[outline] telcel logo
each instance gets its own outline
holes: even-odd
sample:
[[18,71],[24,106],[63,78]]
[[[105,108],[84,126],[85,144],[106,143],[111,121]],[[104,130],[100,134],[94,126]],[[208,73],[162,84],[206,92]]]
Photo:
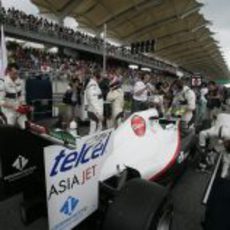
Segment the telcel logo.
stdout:
[[68,153],[67,154],[65,150],[60,151],[60,152],[55,158],[53,166],[51,167],[50,176],[52,177],[56,175],[60,172],[65,172],[72,169],[77,167],[82,164],[92,161],[100,157],[104,154],[110,138],[111,134],[109,134],[107,138],[104,138],[104,140],[100,140],[99,142],[94,144],[95,145],[83,144],[83,145],[79,151],[75,151]]
[[79,202],[79,199],[77,199],[73,197],[70,196],[64,203],[64,204],[60,210],[61,213],[65,213],[64,214],[69,216],[72,215],[72,214],[76,208]]
[[21,171],[25,168],[29,161],[29,160],[24,157],[20,155],[19,155],[17,159],[16,159],[12,165],[12,166],[20,171]]

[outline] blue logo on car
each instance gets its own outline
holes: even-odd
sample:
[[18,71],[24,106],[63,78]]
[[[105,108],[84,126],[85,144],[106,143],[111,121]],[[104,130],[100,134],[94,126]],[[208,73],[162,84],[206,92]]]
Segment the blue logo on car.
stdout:
[[79,202],[79,199],[77,199],[73,197],[70,196],[64,203],[61,209],[60,208],[60,212],[64,214],[69,216],[72,215],[72,214],[76,208]]

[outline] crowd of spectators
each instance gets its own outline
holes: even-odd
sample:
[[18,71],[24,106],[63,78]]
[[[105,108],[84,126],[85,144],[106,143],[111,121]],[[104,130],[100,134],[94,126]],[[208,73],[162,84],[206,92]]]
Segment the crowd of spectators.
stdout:
[[[138,79],[134,85],[133,90],[133,112],[143,110],[152,106],[156,108],[161,116],[167,117],[169,115],[180,116],[188,125],[193,124],[198,127],[203,125],[205,121],[209,122],[215,120],[220,112],[227,109],[229,105],[229,90],[224,86],[218,84],[214,81],[209,81],[203,78],[195,77],[188,79],[184,78],[175,80],[162,78],[153,78],[149,75],[139,75]],[[193,84],[193,80],[199,81],[199,84]]]
[[[25,48],[19,45],[11,45],[8,46],[9,58],[10,62],[16,62],[25,73],[29,70],[32,70],[36,73],[41,72],[58,79],[67,79],[70,83],[73,79],[77,79],[84,85],[85,80],[95,69],[99,69],[102,72],[101,64],[96,61],[71,57],[63,54],[47,52],[43,49]],[[24,12],[11,8],[7,10],[1,7],[1,20],[6,24],[25,30],[42,33],[78,44],[85,45],[94,49],[101,50],[103,49],[103,40],[99,37],[93,37],[86,34],[58,24],[47,19],[37,16],[25,14]],[[211,120],[221,107],[221,103],[223,99],[223,90],[213,82],[209,82],[209,85],[203,85],[195,90],[197,97],[197,108],[199,120],[203,119],[204,114],[209,111],[208,115]],[[134,85],[137,80],[144,73],[139,70],[132,70],[127,67],[122,67],[114,65],[110,66],[108,64],[105,75],[112,79],[118,78],[123,83],[128,83],[125,85]],[[163,81],[153,73],[148,73],[149,78],[151,81],[149,82],[153,87],[155,91],[154,95],[159,94],[164,94],[164,100],[161,100],[163,104],[167,104],[167,94],[161,89],[166,88],[172,83],[173,79],[165,76]],[[131,57],[131,53],[130,50],[123,47],[116,47],[108,43],[107,44],[107,52],[111,55],[121,55],[127,57]],[[141,54],[137,54],[142,61],[149,63],[157,61]],[[163,70],[167,70],[166,65]],[[164,110],[162,106],[161,110]]]
[[[178,108],[184,107],[184,103],[191,102],[184,94],[188,92],[195,95],[192,100],[195,100],[195,108],[193,105],[192,112],[195,116],[195,122],[198,127],[205,119],[214,120],[217,115],[223,109],[223,105],[228,97],[225,88],[217,84],[213,81],[207,82],[204,81],[198,86],[193,87],[191,79],[183,79],[183,86],[176,78],[144,71],[129,69],[128,66],[121,66],[118,64],[108,65],[106,73],[103,73],[101,63],[95,60],[89,59],[82,59],[65,55],[59,52],[55,53],[49,52],[44,49],[25,47],[21,44],[14,42],[8,42],[7,46],[9,62],[15,62],[22,70],[20,75],[23,79],[27,73],[30,77],[32,73],[48,75],[52,80],[56,79],[70,83],[66,89],[66,93],[62,92],[62,101],[66,104],[67,112],[69,118],[78,117],[78,111],[82,105],[85,106],[82,101],[82,96],[87,84],[87,80],[91,79],[94,74],[101,75],[100,87],[102,92],[103,100],[107,102],[109,92],[119,92],[121,97],[124,96],[124,103],[120,103],[125,107],[119,108],[119,111],[129,111],[133,112],[145,109],[149,107],[154,107],[158,110],[160,115],[165,116],[170,112],[175,112],[170,109],[174,106]],[[73,89],[76,101],[72,102],[72,97],[67,96]],[[112,113],[105,110],[105,119]],[[182,91],[177,90],[182,86]],[[115,85],[115,89],[110,87]],[[130,89],[126,91],[126,86]],[[113,119],[115,124],[115,115]],[[129,95],[124,93],[125,90]]]
[[[47,74],[54,79],[68,81],[77,76],[81,78],[81,81],[87,75],[95,69],[101,69],[101,63],[97,61],[93,61],[88,59],[75,58],[64,54],[56,53],[49,52],[43,49],[34,48],[28,47],[23,47],[23,45],[15,42],[8,42],[7,45],[8,54],[8,58],[9,62],[13,62],[17,63],[20,68],[22,78],[36,74],[40,73]],[[134,70],[127,67],[122,67],[117,64],[113,63],[107,65],[107,74],[112,75],[116,75],[123,79],[122,81],[126,83],[132,85],[139,74],[144,71],[138,70]],[[162,75],[166,79],[170,80],[171,78],[169,76],[163,75],[162,71]],[[152,76],[156,75],[153,73],[148,73]],[[158,78],[160,75],[158,73]]]
[[[206,81],[203,79],[201,84],[193,87],[191,79],[176,79],[153,75],[153,74],[145,72],[119,68],[109,69],[106,75],[99,83],[104,101],[108,100],[107,94],[111,91],[111,86],[118,84],[120,86],[124,86],[126,78],[130,80],[128,84],[130,85],[129,97],[124,98],[126,102],[131,102],[128,107],[122,109],[122,111],[128,110],[132,112],[140,111],[152,107],[156,108],[161,116],[175,115],[176,116],[185,116],[185,120],[188,124],[191,122],[197,126],[202,126],[204,121],[213,121],[224,108],[227,103],[228,95],[226,88],[212,81]],[[77,91],[80,92],[84,91],[84,87],[81,83],[82,75],[84,79],[88,79],[95,74],[92,72],[88,72],[88,76],[85,71],[80,74],[76,74],[70,81],[70,85],[71,87],[71,82],[80,86]],[[186,121],[188,113],[192,116]],[[123,104],[127,106],[127,103]]]
[[[3,23],[20,29],[28,31],[37,32],[41,35],[44,34],[52,37],[61,39],[88,47],[88,48],[102,52],[104,46],[103,39],[97,36],[91,36],[85,33],[64,26],[39,16],[35,16],[31,14],[27,14],[22,11],[18,10],[14,8],[9,8],[7,11],[5,8],[1,8],[0,14],[0,18]],[[169,64],[167,64],[154,58],[145,55],[140,53],[135,55],[131,54],[131,50],[123,46],[118,47],[111,44],[111,43],[107,42],[106,47],[107,45],[107,54],[113,56],[123,57],[140,61],[146,63],[151,64],[161,69],[166,69],[170,72],[175,73],[175,67]]]
[[[70,81],[75,78],[79,78],[82,83],[87,76],[89,76],[92,71],[96,69],[100,69],[102,71],[101,63],[94,61],[85,59],[81,59],[72,57],[62,54],[49,52],[43,49],[33,48],[29,47],[25,47],[15,42],[8,42],[7,45],[8,54],[8,58],[9,62],[16,62],[22,71],[22,77],[27,74],[31,75],[34,73],[42,73],[49,74],[52,78],[61,80]],[[218,101],[223,99],[224,93],[223,88],[219,86],[214,82],[210,82],[208,85],[204,83],[198,88],[195,89],[198,98],[202,100],[208,100],[207,105],[208,108],[216,107],[214,108],[220,107],[220,102]],[[122,67],[118,65],[114,64],[115,65],[108,65],[106,74],[107,76],[119,78],[124,84],[134,85],[139,76],[144,74],[146,72],[139,70],[134,70],[127,67]],[[162,84],[167,87],[176,79],[170,76],[151,73],[147,73],[153,84],[159,88],[158,82]],[[190,80],[186,84],[190,86],[191,82]]]

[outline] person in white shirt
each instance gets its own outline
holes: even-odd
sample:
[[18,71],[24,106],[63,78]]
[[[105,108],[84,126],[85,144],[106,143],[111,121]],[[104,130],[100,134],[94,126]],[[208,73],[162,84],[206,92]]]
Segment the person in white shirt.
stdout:
[[207,111],[207,99],[206,97],[208,93],[208,89],[205,83],[202,83],[199,94],[197,101],[197,109],[196,118],[196,122],[198,125],[203,124],[201,123],[205,120]]
[[206,147],[207,143],[207,139],[215,137],[222,139],[229,139],[230,141],[230,114],[224,113],[220,113],[217,117],[217,118],[214,124],[211,128],[204,130],[199,133],[199,144],[201,148],[202,148]]
[[98,132],[102,130],[103,115],[104,111],[103,106],[104,108],[104,102],[101,89],[100,90],[99,84],[101,77],[100,73],[94,73],[92,77],[86,86],[85,93],[86,96],[88,116],[90,120],[90,127],[89,134],[92,134]]
[[173,110],[178,110],[180,111],[181,119],[187,126],[189,126],[193,119],[196,108],[196,97],[195,93],[192,89],[185,85],[184,86],[184,82],[181,80],[176,80],[174,83],[173,90],[174,88],[175,94],[172,104]]
[[120,81],[116,81],[118,82],[114,82],[111,86],[110,84],[110,90],[107,96],[107,101],[112,103],[112,115],[111,124],[108,126],[110,127],[114,127],[116,128],[121,123],[123,115],[124,103],[124,93],[121,87],[121,85]]
[[165,113],[164,104],[164,94],[165,94],[163,90],[163,84],[162,82],[158,82],[156,85],[151,88],[150,87],[152,94],[152,96],[150,98],[150,102],[152,107],[156,109],[158,111],[160,118]]
[[199,167],[200,169],[204,169],[208,167],[207,150],[207,140],[209,140],[215,138],[222,140],[225,148],[225,153],[223,157],[223,164],[221,176],[224,178],[226,177],[229,171],[230,165],[230,114],[224,113],[219,113],[217,117],[214,124],[211,128],[204,130],[199,133],[199,146],[202,154],[200,164],[199,162]]
[[19,114],[18,110],[20,106],[25,104],[24,89],[24,85],[21,79],[19,78],[18,73],[18,66],[14,63],[12,63],[8,65],[7,70],[7,77],[6,75],[4,79],[1,79],[0,90],[0,105],[2,112],[5,116],[6,118],[7,124],[12,125],[18,125],[20,128],[25,129],[26,125],[27,118],[25,114]]
[[148,97],[148,86],[147,84],[149,81],[150,80],[149,75],[141,75],[135,84],[133,90],[133,99],[132,112],[136,112],[145,110],[149,107],[147,105]]

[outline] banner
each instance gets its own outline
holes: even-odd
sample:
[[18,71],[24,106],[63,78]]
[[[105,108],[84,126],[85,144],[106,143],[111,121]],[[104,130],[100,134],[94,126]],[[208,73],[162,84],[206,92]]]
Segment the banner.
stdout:
[[52,146],[46,147],[44,153],[45,167],[46,183],[49,224],[49,230],[69,230],[76,226],[98,208],[99,186],[98,179],[100,175],[101,168],[105,160],[112,151],[112,130],[107,130],[107,131],[84,137],[77,141],[77,146],[75,150],[71,150],[61,146]]
[[5,74],[5,71],[7,67],[8,62],[7,59],[7,52],[5,39],[3,25],[1,25],[1,39],[0,43],[1,42],[0,46],[1,44],[0,51],[0,78],[4,78]]

